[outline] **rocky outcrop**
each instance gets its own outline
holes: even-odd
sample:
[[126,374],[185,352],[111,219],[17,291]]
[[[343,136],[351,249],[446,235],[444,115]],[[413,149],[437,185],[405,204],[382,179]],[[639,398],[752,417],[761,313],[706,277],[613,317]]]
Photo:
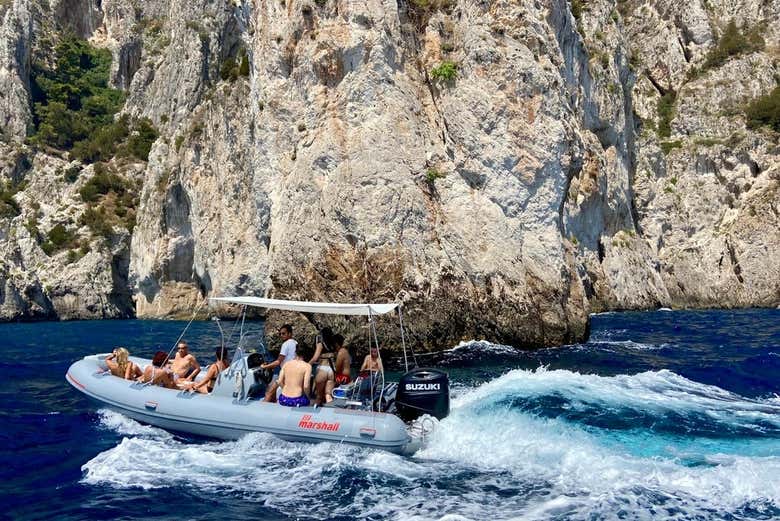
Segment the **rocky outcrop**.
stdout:
[[33,33],[33,18],[29,1],[19,0],[10,5],[6,3],[0,6],[0,138],[5,142],[17,142],[23,140],[32,122],[28,98],[31,44]]
[[[77,1],[68,23],[114,54],[112,81],[128,93],[124,113],[151,119],[161,132],[146,164],[118,165],[129,178],[141,180],[139,213],[131,235],[64,267],[54,256],[47,269],[31,262],[16,237],[29,215],[25,198],[42,194],[63,159],[41,151],[16,176],[30,181],[16,196],[22,214],[5,222],[4,317],[126,315],[131,307],[142,317],[183,316],[213,294],[256,295],[319,300],[400,300],[413,340],[431,347],[477,336],[524,347],[574,342],[586,336],[589,311],[667,306],[771,306],[780,302],[778,164],[777,136],[768,131],[747,129],[740,107],[775,85],[777,24],[765,24],[765,49],[732,57],[725,64],[697,73],[730,19],[754,26],[777,19],[779,2],[697,2],[687,6],[663,0],[577,3],[460,0],[449,2],[380,1],[190,2]],[[0,105],[12,150],[31,124],[29,106]],[[35,31],[18,29],[26,3],[16,0],[4,18],[2,43],[35,40]],[[24,61],[3,53],[15,74],[0,76],[7,90],[26,94]],[[45,228],[66,212],[80,212],[75,200],[71,206],[36,209]],[[672,118],[661,122],[659,99],[674,92]],[[91,295],[101,303],[70,300],[58,294]],[[669,124],[670,136],[658,137],[658,126]],[[86,277],[97,285],[87,291],[78,279]],[[453,63],[455,75],[440,73],[446,63]],[[55,291],[53,272],[64,277]]]
[[[658,270],[669,295],[669,306],[691,307],[776,306],[780,297],[780,266],[771,260],[780,254],[778,171],[780,159],[777,135],[766,130],[747,130],[742,110],[748,102],[771,91],[778,81],[778,63],[775,51],[780,41],[776,20],[780,14],[780,2],[762,3],[738,2],[657,5],[653,15],[679,45],[682,52],[666,62],[668,68],[661,67],[658,55],[652,56],[647,46],[635,46],[642,81],[637,82],[633,92],[644,124],[640,127],[635,180],[635,200],[642,237],[658,262]],[[757,31],[765,41],[765,50],[733,56],[721,66],[707,69],[705,51],[711,49],[731,18],[745,31]],[[660,142],[649,128],[658,124],[657,110],[652,110],[665,90],[677,92],[670,136]],[[645,32],[646,20],[629,17],[627,24]]]

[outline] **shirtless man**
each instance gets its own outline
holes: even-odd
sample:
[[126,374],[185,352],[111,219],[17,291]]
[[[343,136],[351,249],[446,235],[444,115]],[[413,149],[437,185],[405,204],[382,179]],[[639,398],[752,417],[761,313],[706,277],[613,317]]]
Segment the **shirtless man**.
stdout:
[[[285,324],[279,328],[278,335],[283,341],[279,355],[276,360],[261,365],[261,369],[272,369],[278,367],[283,368],[288,361],[292,361],[296,356],[297,342],[292,338],[293,328],[291,324]],[[276,402],[276,393],[279,386],[278,379],[274,379],[268,387],[265,397],[266,402]]]
[[381,359],[379,356],[379,352],[375,345],[370,348],[370,354],[366,356],[360,369],[360,376],[367,377],[372,372],[383,373],[383,367]]
[[309,354],[307,347],[303,345],[299,345],[294,360],[288,361],[284,366],[280,373],[278,382],[281,387],[282,392],[278,399],[279,405],[290,407],[301,407],[308,406],[310,403],[308,396],[310,389],[310,384],[312,367],[305,359]]
[[199,374],[201,368],[196,359],[188,350],[188,345],[186,341],[182,340],[178,343],[177,353],[172,361],[171,368],[173,372],[180,380],[193,381],[195,377]]

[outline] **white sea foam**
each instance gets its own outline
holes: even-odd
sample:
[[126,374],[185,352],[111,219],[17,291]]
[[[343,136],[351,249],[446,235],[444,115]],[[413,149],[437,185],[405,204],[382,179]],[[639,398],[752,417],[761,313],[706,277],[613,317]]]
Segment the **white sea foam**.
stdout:
[[717,422],[747,426],[760,421],[771,424],[780,423],[780,408],[774,400],[748,400],[723,390],[693,382],[668,371],[609,378],[543,369],[535,371],[512,371],[455,399],[452,414],[440,423],[428,446],[410,459],[379,451],[329,444],[310,445],[284,442],[266,434],[251,434],[236,442],[184,443],[135,422],[103,414],[102,424],[126,436],[118,445],[96,456],[83,466],[85,483],[127,488],[172,487],[187,484],[205,492],[231,492],[294,517],[316,518],[437,519],[450,521],[466,519],[678,519],[730,517],[740,508],[780,508],[780,440],[757,437],[753,442],[767,445],[757,452],[769,455],[744,455],[738,441],[660,439],[652,430],[633,434],[635,444],[672,444],[669,457],[635,455],[610,439],[610,435],[556,418],[541,418],[512,407],[512,399],[559,393],[575,404],[579,402],[597,403],[606,410],[623,407],[640,408],[660,417],[670,411],[706,411]]
[[493,343],[483,340],[474,340],[466,342],[462,342],[453,348],[441,351],[435,354],[457,354],[459,355],[464,353],[495,354],[517,354],[518,350],[511,346]]
[[642,350],[655,350],[662,349],[669,346],[669,344],[650,344],[631,341],[633,340],[591,340],[588,346],[597,346],[601,349],[604,345],[609,346],[618,346],[623,349]]
[[667,343],[657,344],[637,342],[629,339],[614,339],[615,336],[619,337],[627,335],[627,330],[623,329],[607,330],[593,334],[589,339],[587,344],[577,344],[586,349],[594,349],[592,348],[602,349],[606,346],[616,346],[621,349],[640,350],[656,350],[671,346]]
[[100,425],[103,428],[117,432],[119,434],[129,436],[139,436],[163,438],[172,438],[172,435],[163,429],[141,424],[129,418],[111,410],[103,409],[98,411]]
[[565,397],[572,407],[587,406],[589,410],[595,407],[607,411],[612,410],[631,409],[663,418],[665,414],[696,415],[708,418],[708,422],[728,427],[752,428],[760,429],[759,425],[770,426],[780,430],[780,409],[775,402],[768,400],[750,400],[717,387],[694,382],[667,370],[645,372],[633,375],[622,375],[607,377],[561,370],[550,371],[541,368],[535,371],[514,370],[468,393],[462,394],[454,400],[455,406],[478,406],[483,408],[513,397],[528,398],[557,395]]

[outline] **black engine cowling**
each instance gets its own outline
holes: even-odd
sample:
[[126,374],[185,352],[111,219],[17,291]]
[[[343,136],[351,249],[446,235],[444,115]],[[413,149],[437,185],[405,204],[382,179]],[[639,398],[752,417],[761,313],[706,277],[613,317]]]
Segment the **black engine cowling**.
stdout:
[[395,399],[395,405],[398,415],[405,421],[412,421],[425,413],[440,419],[446,417],[449,413],[450,408],[448,375],[441,370],[428,368],[416,368],[402,375],[399,381]]

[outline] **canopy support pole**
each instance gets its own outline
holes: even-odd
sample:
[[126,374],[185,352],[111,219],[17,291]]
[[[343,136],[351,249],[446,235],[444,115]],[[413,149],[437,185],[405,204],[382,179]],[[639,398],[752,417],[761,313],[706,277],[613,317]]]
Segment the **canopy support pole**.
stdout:
[[[409,368],[408,369],[407,351],[405,341],[405,336],[403,322],[402,309],[402,305],[398,305],[399,324],[401,333],[402,345],[404,355],[405,371],[408,372]],[[410,349],[413,359],[415,367],[418,367],[416,356],[413,349]]]
[[[369,355],[370,357],[371,341],[371,335],[373,332],[374,340],[374,344],[377,350],[379,363],[382,364],[381,353],[378,343],[378,335],[376,330],[374,317],[369,307],[369,322],[370,326],[369,335]],[[381,408],[384,391],[384,371],[381,374],[382,383],[381,381],[381,388],[379,397],[378,412],[382,412]],[[379,378],[371,379],[372,374],[379,376],[379,372],[371,370],[369,373],[370,383],[374,384]],[[373,410],[374,396],[374,385],[371,385],[371,398],[372,408]]]

